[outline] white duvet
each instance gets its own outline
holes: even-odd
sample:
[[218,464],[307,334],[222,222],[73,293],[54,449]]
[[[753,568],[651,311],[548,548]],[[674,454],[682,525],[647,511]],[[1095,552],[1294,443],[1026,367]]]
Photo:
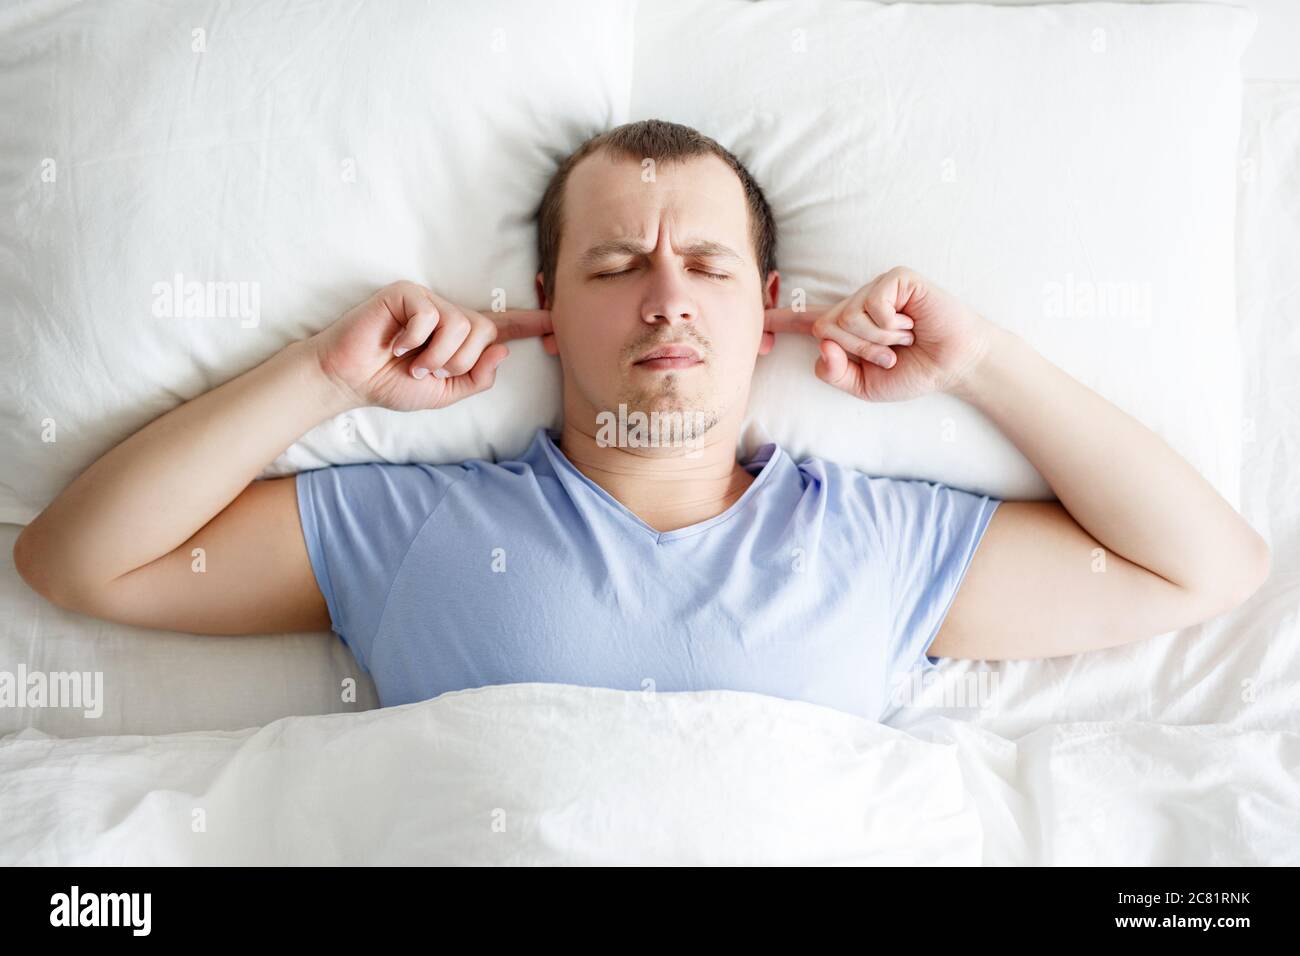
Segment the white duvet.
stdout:
[[516,684],[448,694],[434,700],[361,714],[287,718],[255,731],[56,740],[28,729],[0,746],[0,864],[995,864],[1221,864],[1300,863],[1300,792],[1287,769],[1300,764],[1300,735],[1133,723],[1069,724],[1045,727],[1015,742],[950,721],[951,743],[927,742],[887,726],[814,705],[740,692],[651,694],[547,684]]

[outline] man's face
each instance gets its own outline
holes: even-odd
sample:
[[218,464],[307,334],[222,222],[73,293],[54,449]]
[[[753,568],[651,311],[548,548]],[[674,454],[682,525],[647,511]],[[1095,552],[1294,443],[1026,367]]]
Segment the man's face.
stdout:
[[[652,179],[635,160],[614,160],[598,152],[580,162],[570,173],[565,196],[565,227],[558,258],[551,312],[556,346],[562,361],[566,419],[585,431],[602,411],[617,414],[620,403],[630,412],[681,413],[705,428],[742,418],[757,356],[771,350],[771,336],[763,334],[764,308],[775,303],[779,279],[775,270],[761,282],[751,238],[748,208],[740,180],[725,162],[712,155],[656,167]],[[696,355],[673,360],[643,361],[647,353],[664,345],[693,349]]]

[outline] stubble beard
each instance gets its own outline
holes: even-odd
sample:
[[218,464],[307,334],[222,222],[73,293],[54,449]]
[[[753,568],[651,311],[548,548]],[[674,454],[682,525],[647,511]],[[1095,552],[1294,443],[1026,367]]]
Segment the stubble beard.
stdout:
[[626,406],[627,413],[640,412],[648,417],[655,413],[662,422],[675,415],[679,417],[696,442],[719,422],[720,414],[715,397],[709,387],[694,386],[687,392],[677,372],[668,372],[655,378],[653,384],[645,385],[625,382],[619,394],[618,403]]

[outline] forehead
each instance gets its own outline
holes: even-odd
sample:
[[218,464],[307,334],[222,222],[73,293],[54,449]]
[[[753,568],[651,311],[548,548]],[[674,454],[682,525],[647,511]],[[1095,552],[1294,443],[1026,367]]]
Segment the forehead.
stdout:
[[579,257],[598,244],[619,239],[636,239],[649,246],[656,243],[661,223],[667,221],[674,246],[704,240],[723,244],[746,258],[751,257],[748,208],[738,175],[720,158],[711,154],[677,162],[655,164],[653,181],[648,181],[641,162],[597,153],[583,159],[572,169],[565,193],[565,239],[562,250],[567,258]]

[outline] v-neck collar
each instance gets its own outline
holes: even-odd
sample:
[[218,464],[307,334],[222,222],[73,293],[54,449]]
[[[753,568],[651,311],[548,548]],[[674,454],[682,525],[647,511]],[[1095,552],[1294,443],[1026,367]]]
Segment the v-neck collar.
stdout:
[[585,489],[604,501],[624,522],[651,536],[658,542],[670,541],[703,533],[740,513],[767,482],[779,465],[785,452],[773,441],[762,445],[742,467],[755,477],[739,498],[720,514],[688,526],[663,532],[652,527],[571,463],[555,442],[550,430],[543,426],[538,428],[534,443],[539,443],[559,478],[572,490],[576,486]]

